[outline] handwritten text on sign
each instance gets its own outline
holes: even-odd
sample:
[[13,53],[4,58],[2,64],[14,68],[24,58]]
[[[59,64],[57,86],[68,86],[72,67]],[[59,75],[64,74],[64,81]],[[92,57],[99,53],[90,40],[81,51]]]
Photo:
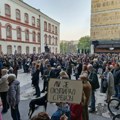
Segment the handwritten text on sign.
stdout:
[[83,86],[81,81],[69,80],[65,80],[61,79],[63,80],[57,79],[50,79],[48,89],[48,101],[51,102],[61,102],[66,103],[64,102],[73,103],[79,104],[80,103],[82,98],[82,94]]

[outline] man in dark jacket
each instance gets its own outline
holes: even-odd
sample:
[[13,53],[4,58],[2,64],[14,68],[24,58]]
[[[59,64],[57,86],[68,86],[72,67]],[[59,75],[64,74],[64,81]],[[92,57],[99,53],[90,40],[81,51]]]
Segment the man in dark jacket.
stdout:
[[88,70],[89,72],[88,79],[92,87],[91,99],[90,103],[91,102],[90,108],[91,106],[91,108],[89,112],[95,112],[95,90],[99,88],[99,83],[97,74],[95,70],[94,70],[92,65],[90,65],[92,64],[88,65]]
[[120,66],[117,62],[115,65],[115,68],[113,72],[114,79],[115,89],[115,97],[118,97],[120,100]]

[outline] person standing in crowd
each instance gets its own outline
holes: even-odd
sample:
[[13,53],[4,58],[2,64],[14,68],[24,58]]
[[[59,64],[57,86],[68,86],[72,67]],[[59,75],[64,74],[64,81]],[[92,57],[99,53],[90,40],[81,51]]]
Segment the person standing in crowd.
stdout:
[[8,110],[7,97],[8,87],[9,89],[7,81],[8,76],[7,72],[9,71],[6,69],[2,69],[1,74],[2,72],[2,76],[0,80],[0,94],[3,106],[3,108],[2,113],[6,113]]
[[8,90],[7,99],[8,103],[11,108],[11,115],[13,119],[14,120],[20,120],[19,104],[20,100],[20,83],[17,79],[16,81],[16,77],[15,74],[9,74],[8,79],[9,89]]
[[110,102],[108,101],[110,100],[112,95],[114,95],[114,79],[113,75],[111,71],[111,68],[107,66],[106,69],[108,71],[107,78],[108,87],[107,88],[107,94],[106,92],[107,97],[106,102]]
[[37,96],[35,97],[40,97],[40,93],[39,80],[40,66],[38,63],[36,66],[36,68],[33,74],[32,75],[32,84],[35,88],[35,94],[33,94]]
[[95,110],[95,102],[96,104],[95,97],[95,90],[99,88],[99,84],[98,77],[96,72],[91,64],[90,64],[86,67],[88,67],[88,73],[89,71],[88,79],[91,85],[92,89],[91,96],[91,101],[90,99],[91,104],[90,106],[91,110],[90,108],[89,112],[95,112],[96,108]]
[[83,109],[82,116],[83,120],[89,120],[89,116],[88,109],[89,101],[91,92],[92,88],[91,90],[91,85],[88,80],[88,74],[84,73],[81,75],[80,76],[80,80],[82,81],[83,85],[83,91],[85,95],[86,99],[85,100],[85,104],[83,104]]
[[118,97],[120,100],[120,66],[117,62],[115,65],[115,67],[113,71],[114,81],[115,89],[115,93],[114,97]]
[[19,65],[18,67],[18,62],[15,58],[13,65],[13,72],[16,76],[17,78],[18,73]]
[[9,89],[8,90],[7,99],[8,103],[11,108],[11,115],[13,120],[21,120],[20,117],[19,107],[20,97],[20,83],[17,79],[16,81],[16,76],[13,74],[9,74],[8,79]]

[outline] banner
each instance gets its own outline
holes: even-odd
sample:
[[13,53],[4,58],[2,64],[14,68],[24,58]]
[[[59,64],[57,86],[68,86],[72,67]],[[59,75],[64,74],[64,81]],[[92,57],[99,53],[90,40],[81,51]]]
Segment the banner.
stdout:
[[65,80],[61,79],[63,80],[59,79],[51,79],[49,80],[48,91],[48,100],[49,102],[53,102],[58,103],[56,102],[71,103],[80,104],[82,97],[83,86],[82,81],[76,80],[78,81],[74,80]]

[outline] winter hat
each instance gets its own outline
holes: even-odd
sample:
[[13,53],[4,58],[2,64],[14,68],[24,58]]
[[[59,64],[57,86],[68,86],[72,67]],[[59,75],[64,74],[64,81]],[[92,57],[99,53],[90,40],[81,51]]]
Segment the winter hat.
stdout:
[[16,75],[14,74],[9,74],[8,79],[8,83],[10,83],[14,81],[15,79],[16,81]]

